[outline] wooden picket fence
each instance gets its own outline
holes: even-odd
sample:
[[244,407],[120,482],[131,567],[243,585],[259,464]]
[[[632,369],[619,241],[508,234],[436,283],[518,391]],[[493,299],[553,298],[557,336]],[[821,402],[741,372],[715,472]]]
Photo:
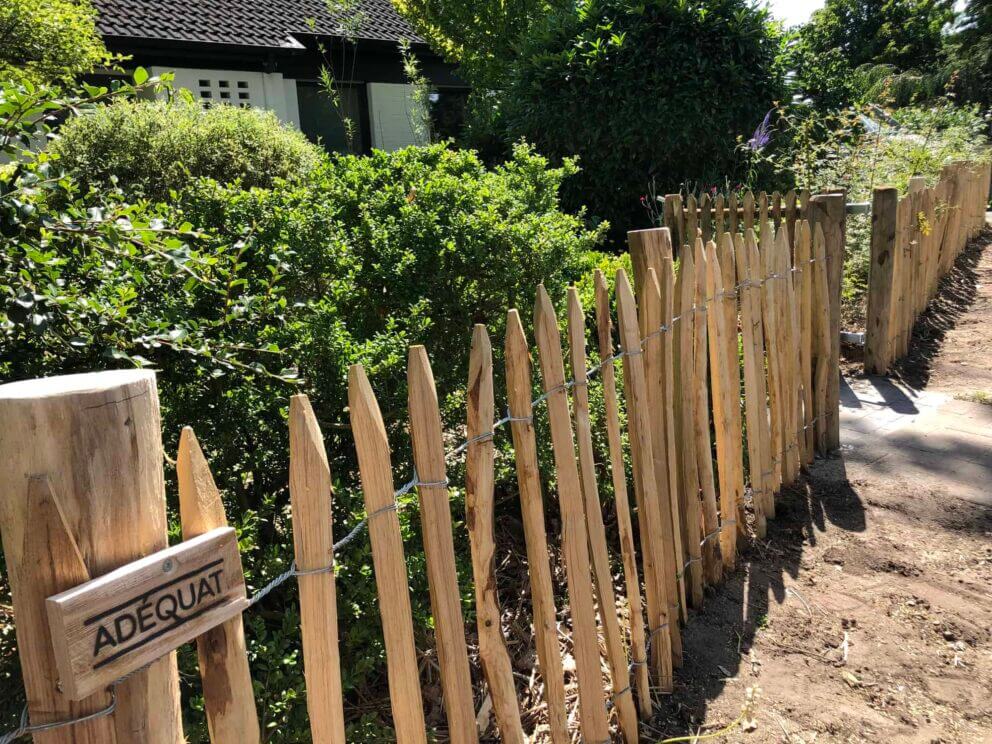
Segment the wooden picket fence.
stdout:
[[665,226],[669,228],[677,247],[687,242],[686,236],[695,236],[698,230],[705,243],[712,239],[718,243],[723,232],[739,233],[770,221],[776,230],[783,221],[788,227],[790,240],[794,240],[796,221],[809,218],[812,198],[808,191],[797,192],[791,189],[783,195],[779,192],[760,192],[756,195],[749,191],[740,196],[736,194],[708,193],[683,195],[679,194],[666,195],[662,214]]
[[896,188],[884,187],[874,189],[872,207],[871,257],[866,319],[865,368],[868,373],[885,374],[899,358],[908,352],[914,323],[936,293],[940,280],[952,267],[955,260],[970,240],[983,229],[992,173],[992,164],[970,163],[954,163],[945,167],[936,185],[928,188],[923,177],[910,179],[908,192],[900,198]]
[[[448,468],[451,458],[465,454],[466,515],[480,665],[500,742],[524,742],[535,735],[524,727],[513,669],[503,634],[494,535],[494,438],[510,426],[530,579],[534,644],[546,712],[543,736],[553,743],[639,741],[639,720],[650,716],[682,663],[682,628],[704,601],[704,590],[735,569],[748,518],[759,537],[775,513],[775,495],[819,454],[836,447],[839,278],[843,241],[843,195],[820,195],[786,208],[775,227],[774,208],[743,219],[706,234],[705,225],[688,219],[677,272],[670,230],[662,227],[628,234],[635,281],[618,270],[612,295],[605,275],[595,274],[595,309],[582,308],[577,290],[568,291],[563,325],[544,286],[537,287],[533,318],[535,355],[517,309],[508,310],[504,349],[507,415],[496,419],[492,344],[484,326],[474,328],[469,357],[465,441],[446,451],[431,363],[423,346],[408,350],[409,427],[416,476],[397,489],[387,434],[373,388],[360,364],[349,370],[349,407],[365,505],[385,647],[393,728],[400,743],[428,741],[399,509],[402,495],[416,490],[449,741],[460,743],[481,740],[456,565],[450,502]],[[335,553],[361,530],[333,543],[331,478],[321,428],[306,396],[294,396],[289,412],[291,494],[295,568],[254,595],[252,605],[289,575],[299,582],[306,696],[313,742],[344,742],[345,730],[333,565]],[[56,721],[79,711],[110,710],[105,717],[47,731],[44,742],[135,740],[121,733],[141,724],[154,733],[141,741],[181,742],[174,660],[163,660],[121,684],[114,709],[104,697],[71,705],[61,698],[41,630],[17,623],[32,722]],[[261,739],[240,617],[197,639],[210,740],[225,744],[253,744]],[[226,523],[220,498],[197,439],[189,429],[183,431],[177,461],[183,534],[186,539]],[[595,463],[588,387],[601,384],[620,556],[612,556],[597,477],[606,463]],[[552,536],[545,518],[549,506],[542,491],[534,410],[546,404],[562,534]],[[9,555],[18,613],[61,585],[31,586],[31,566]],[[157,416],[157,398],[151,390],[152,413],[141,414],[142,396],[130,390],[115,427],[140,426],[147,437]],[[560,536],[567,608],[556,604],[552,545]],[[576,710],[568,710],[564,652],[570,653],[577,694]],[[633,501],[624,467],[624,419],[632,469]],[[587,345],[591,329],[597,359],[590,368]],[[621,565],[624,579],[615,587],[612,566]],[[534,397],[535,356],[541,393]],[[88,398],[79,405],[88,413],[96,405]],[[104,516],[101,525],[127,524]]]

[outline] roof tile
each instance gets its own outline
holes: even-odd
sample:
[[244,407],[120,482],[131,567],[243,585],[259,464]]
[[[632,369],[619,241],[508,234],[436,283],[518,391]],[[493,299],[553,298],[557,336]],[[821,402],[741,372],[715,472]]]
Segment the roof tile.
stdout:
[[[93,0],[99,14],[97,25],[103,36],[168,40],[277,48],[291,48],[300,46],[293,37],[315,35],[340,37],[346,34],[342,25],[350,18],[330,13],[324,0]],[[395,41],[405,38],[414,42],[423,41],[399,14],[389,0],[357,0],[356,12],[349,15],[357,20],[355,36],[360,39]]]

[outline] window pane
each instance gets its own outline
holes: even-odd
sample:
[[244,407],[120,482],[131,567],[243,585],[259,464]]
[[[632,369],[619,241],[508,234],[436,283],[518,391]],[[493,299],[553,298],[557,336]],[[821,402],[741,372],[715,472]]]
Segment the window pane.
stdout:
[[[339,85],[340,110],[334,106],[331,99],[323,89],[321,84],[316,82],[297,82],[297,88],[300,116],[300,126],[303,133],[312,141],[321,143],[327,150],[341,152],[363,152],[366,146],[363,136],[367,116],[362,87],[355,85]],[[344,123],[344,119],[350,120],[350,138]]]

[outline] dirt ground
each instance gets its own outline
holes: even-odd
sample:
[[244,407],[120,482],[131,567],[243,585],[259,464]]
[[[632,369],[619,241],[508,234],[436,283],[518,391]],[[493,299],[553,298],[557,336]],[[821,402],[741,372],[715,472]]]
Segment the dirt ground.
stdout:
[[[841,453],[814,464],[803,483],[782,493],[765,541],[755,542],[740,562],[741,570],[710,593],[685,630],[686,650],[675,693],[643,731],[647,742],[699,733],[721,742],[810,744],[814,742],[992,742],[992,459],[992,235],[964,253],[914,333],[913,353],[890,380],[859,378],[851,364],[845,387]],[[724,736],[717,733],[738,718],[750,690],[755,699],[751,732],[736,724]]]

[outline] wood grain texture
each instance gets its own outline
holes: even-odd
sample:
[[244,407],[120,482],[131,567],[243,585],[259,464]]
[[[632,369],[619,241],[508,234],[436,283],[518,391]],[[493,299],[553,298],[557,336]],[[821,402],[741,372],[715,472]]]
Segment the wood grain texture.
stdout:
[[466,523],[469,534],[476,601],[476,615],[479,640],[479,655],[492,699],[501,741],[523,744],[524,740],[511,663],[503,635],[495,569],[494,506],[494,444],[493,440],[494,404],[491,345],[485,327],[477,324],[474,329],[470,354],[467,396],[467,431],[469,443],[466,462]]
[[782,377],[783,417],[785,440],[783,478],[788,483],[794,483],[799,473],[799,456],[798,439],[800,432],[799,419],[800,390],[798,382],[798,318],[793,278],[791,251],[786,230],[779,230],[776,235],[774,256],[776,273],[780,276],[776,281],[779,296],[781,345],[782,352]]
[[[47,632],[38,627],[45,624],[45,593],[33,577],[40,569],[25,563],[24,549],[33,543],[33,532],[47,528],[28,519],[28,492],[32,477],[45,476],[56,494],[89,576],[98,577],[122,565],[167,546],[161,422],[154,372],[126,370],[23,381],[0,386],[0,481],[5,485],[0,496],[0,529],[18,621],[18,647],[31,721],[40,722],[65,718],[71,707],[56,687],[57,677]],[[118,741],[139,744],[177,744],[182,741],[177,667],[172,653],[118,687],[118,707],[111,718]],[[63,730],[37,736],[37,742],[73,741],[72,734]]]
[[829,431],[828,426],[830,406],[828,394],[829,378],[837,372],[831,366],[832,350],[830,344],[831,324],[824,230],[817,224],[814,228],[813,255],[814,259],[813,292],[813,307],[814,349],[813,353],[814,375],[814,410],[817,418],[816,431],[816,446],[821,456],[826,456],[830,447]]
[[510,310],[507,319],[505,348],[507,393],[516,468],[528,562],[536,646],[540,671],[544,684],[544,695],[548,710],[549,735],[553,744],[569,743],[562,658],[558,641],[557,620],[546,527],[535,431],[533,422],[531,361],[524,329],[517,310]]
[[450,739],[456,744],[479,741],[474,712],[471,679],[455,557],[441,418],[433,374],[426,350],[422,345],[410,346],[408,357],[408,401],[414,464],[421,482],[438,485],[422,485],[417,488],[420,506],[420,516],[439,665]]
[[111,683],[170,653],[174,649],[248,608],[235,530],[220,528],[132,562],[45,600],[62,690],[67,697],[78,700],[108,687]]
[[695,302],[694,375],[696,380],[702,382],[693,388],[695,411],[694,441],[702,507],[702,531],[697,539],[702,541],[701,550],[703,569],[709,583],[717,583],[722,576],[722,558],[719,544],[707,536],[719,530],[716,485],[713,468],[713,442],[711,437],[710,414],[712,409],[707,380],[710,376],[708,349],[708,325],[710,312],[719,314],[718,300],[711,299],[706,286],[708,267],[702,240],[698,238],[695,245],[696,289]]
[[[688,618],[686,584],[681,568],[685,560],[685,550],[682,540],[682,520],[679,475],[680,469],[677,452],[675,400],[677,396],[675,381],[675,324],[674,319],[676,299],[673,253],[671,240],[666,230],[661,233],[661,263],[658,278],[661,294],[662,324],[670,330],[662,335],[663,409],[665,438],[664,443],[667,456],[667,464],[669,503],[673,528],[673,564],[676,570],[677,592],[669,597],[673,602],[678,604],[679,614],[685,623]],[[677,627],[678,640],[673,640],[676,666],[681,664],[682,648],[681,635]]]
[[[261,739],[245,642],[243,620],[238,615],[196,638],[198,658],[210,741],[216,744],[255,744]],[[178,490],[183,538],[190,539],[228,524],[222,500],[204,454],[192,429],[185,426],[181,432],[176,460]]]
[[747,534],[744,510],[744,454],[742,399],[742,374],[740,356],[739,311],[738,305],[739,293],[736,286],[736,250],[734,236],[727,235],[716,244],[723,282],[724,292],[720,305],[722,309],[726,330],[723,352],[726,356],[730,376],[731,404],[729,411],[731,422],[730,428],[732,441],[731,451],[734,476],[732,481],[734,488],[733,501],[735,513],[728,518],[736,520],[737,539],[745,539]]
[[[90,576],[59,504],[46,477],[38,476],[30,479],[27,492],[26,513],[33,527],[25,535],[23,550],[24,565],[35,566],[31,580],[35,588],[40,592],[55,594],[90,580]],[[36,734],[33,741],[40,743],[112,744],[118,740],[112,717],[105,717],[81,724]],[[30,723],[36,725],[67,718],[73,718],[104,709],[112,701],[108,691],[102,690],[82,700],[70,701],[62,693],[57,693],[57,710],[31,714]],[[30,605],[25,608],[18,605],[16,619],[19,624],[31,624],[38,636],[43,636],[48,642],[51,667],[55,669],[54,648],[47,618],[32,613]]]
[[[661,295],[657,275],[662,263],[661,240],[662,230],[654,230],[648,242],[633,252],[645,256],[645,273],[638,293],[639,301],[638,320],[642,343],[644,369],[651,428],[652,458],[662,520],[658,526],[663,547],[659,569],[666,586],[670,612],[677,617],[679,608],[678,577],[683,560],[681,556],[681,526],[678,520],[678,509],[672,507],[672,499],[678,501],[678,493],[671,494],[669,488],[668,455],[664,389],[665,375],[663,352],[665,333],[661,333],[662,317]],[[681,633],[676,621],[669,628],[675,667],[681,666],[682,652]]]
[[[616,371],[613,363],[603,365],[601,372],[606,424],[614,498],[630,619],[631,654],[640,715],[645,718],[650,717],[653,707],[650,690],[643,605],[637,563],[637,557],[624,462],[616,384]],[[598,343],[600,359],[605,360],[613,357],[615,353],[612,335],[612,322],[609,289],[602,271],[596,270],[594,276]]]
[[830,363],[831,375],[827,381],[827,445],[830,451],[840,447],[840,427],[839,410],[840,388],[840,314],[842,273],[845,253],[846,211],[846,195],[842,192],[813,196],[811,226],[819,225],[823,228],[829,294],[831,350]]
[[800,423],[803,428],[800,440],[802,445],[803,465],[807,467],[812,463],[814,455],[814,429],[812,353],[813,336],[812,321],[812,301],[813,267],[810,261],[812,257],[812,233],[808,221],[804,220],[798,224],[796,232],[795,251],[796,279],[799,310],[799,329],[798,336],[802,417]]
[[675,373],[678,384],[674,401],[679,445],[677,449],[680,467],[680,512],[682,516],[682,539],[686,557],[681,573],[688,576],[688,591],[692,605],[697,608],[702,602],[703,593],[701,555],[699,542],[701,538],[701,506],[699,494],[700,486],[695,445],[696,415],[695,390],[696,384],[695,371],[696,275],[694,250],[683,249],[675,293],[679,303],[676,313],[679,319],[675,326]]
[[[293,395],[290,400],[289,423],[290,457],[289,479],[295,562],[300,571],[316,571],[335,564],[333,542],[332,481],[322,433],[309,400],[305,395]],[[333,571],[297,576],[299,594],[304,667],[310,728],[314,741],[344,742],[345,733],[336,596],[336,579]]]
[[755,284],[757,280],[752,267],[758,260],[756,238],[752,229],[738,243],[737,279],[743,286],[741,293],[741,313],[745,398],[745,413],[748,435],[747,439],[749,471],[755,517],[755,527],[758,537],[763,539],[766,531],[765,500],[771,482],[767,473],[771,466],[764,347],[761,310],[761,288]]
[[638,526],[642,544],[646,590],[648,597],[648,627],[659,687],[664,691],[671,691],[673,683],[670,623],[677,622],[677,616],[669,612],[670,602],[665,581],[659,570],[664,566],[664,547],[658,529],[652,527],[661,523],[661,507],[655,475],[646,379],[636,306],[632,289],[625,272],[621,268],[616,275],[616,292],[621,348],[625,356],[624,377],[625,395],[628,408],[628,431],[630,439],[635,491],[638,505]]
[[[739,491],[735,482],[737,475],[736,460],[739,454],[739,444],[735,438],[732,408],[738,406],[739,383],[732,377],[737,370],[736,359],[732,370],[727,354],[727,340],[731,332],[726,324],[727,317],[718,298],[708,314],[709,353],[713,394],[712,406],[718,471],[721,516],[719,526],[720,552],[725,566],[732,571],[736,564],[737,511],[736,498]],[[721,298],[724,291],[723,276],[715,242],[706,244],[706,288],[708,297]],[[707,532],[713,529],[707,524]]]
[[634,704],[628,660],[617,610],[617,605],[598,488],[589,409],[588,385],[586,376],[587,358],[586,354],[585,315],[575,287],[568,289],[567,325],[572,378],[579,381],[573,388],[573,419],[579,457],[580,484],[582,489],[595,585],[613,690],[613,700],[618,712],[621,731],[626,742],[638,741],[638,721]]
[[772,461],[772,477],[770,498],[766,501],[766,517],[775,518],[774,494],[783,483],[783,475],[785,424],[783,413],[784,404],[782,396],[782,360],[779,294],[775,285],[777,280],[768,278],[775,273],[774,252],[775,248],[774,233],[769,223],[765,222],[761,225],[759,254],[762,271],[762,317],[767,356],[767,381],[770,417],[770,437]]
[[394,485],[388,440],[379,407],[362,365],[351,365],[349,372],[349,406],[352,430],[355,440],[368,523],[386,652],[389,688],[395,735],[399,744],[426,744],[426,733],[416,651],[414,641],[407,569],[398,516],[395,509]]
[[[668,425],[674,426],[674,414],[670,390],[672,330],[659,333],[662,327],[671,329],[673,309],[671,265],[672,248],[669,229],[664,228],[628,232],[628,243],[634,270],[635,294],[639,303],[639,326],[643,341],[645,374],[650,408],[652,412],[652,440],[656,477],[663,512],[662,538],[666,547],[666,566],[664,570],[672,609],[677,611],[685,606],[685,590],[680,568],[684,561],[684,551],[682,546],[677,474],[678,465],[674,452],[674,428],[669,439]],[[681,631],[675,622],[671,627],[671,635],[675,667],[681,666],[682,650]],[[668,268],[668,284],[662,288],[665,264]],[[654,271],[654,281],[647,280],[648,271]]]
[[562,525],[562,543],[572,616],[574,654],[578,684],[580,724],[583,738],[591,742],[605,741],[609,735],[600,668],[600,658],[591,580],[587,530],[567,399],[560,333],[552,304],[544,287],[540,285],[537,291],[534,315],[535,332],[544,390],[546,394],[554,457],[558,481],[559,502]]

